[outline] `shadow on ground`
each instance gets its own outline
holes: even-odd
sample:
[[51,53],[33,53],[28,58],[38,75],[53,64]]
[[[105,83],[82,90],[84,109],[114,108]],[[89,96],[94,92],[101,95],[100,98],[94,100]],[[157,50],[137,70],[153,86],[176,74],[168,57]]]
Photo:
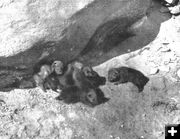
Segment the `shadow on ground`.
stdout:
[[[143,48],[145,46],[150,43],[155,39],[159,32],[162,23],[169,19],[171,17],[170,14],[166,13],[162,13],[159,11],[161,7],[161,5],[157,2],[155,2],[153,6],[154,7],[151,7],[146,16],[141,19],[133,24],[131,22],[133,21],[127,23],[128,20],[124,19],[125,25],[122,25],[123,23],[122,19],[121,21],[121,25],[116,24],[116,22],[114,21],[110,22],[106,27],[102,26],[98,28],[88,43],[85,48],[80,54],[77,58],[84,63],[87,63],[94,66],[98,65],[114,57]],[[105,38],[103,42],[100,41],[103,36],[104,38]],[[108,34],[104,37],[103,35],[106,33]],[[102,36],[101,38],[98,35],[101,34]],[[120,27],[121,31],[117,29]],[[109,30],[109,33],[107,33],[107,30]],[[96,39],[99,37],[100,39],[100,40]],[[123,28],[124,30],[121,29]]]

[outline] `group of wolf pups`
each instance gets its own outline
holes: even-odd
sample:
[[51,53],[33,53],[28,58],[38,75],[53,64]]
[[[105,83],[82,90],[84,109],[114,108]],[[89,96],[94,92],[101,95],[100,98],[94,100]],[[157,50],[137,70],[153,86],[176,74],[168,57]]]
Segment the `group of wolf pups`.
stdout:
[[88,66],[84,66],[82,63],[78,62],[73,62],[69,64],[65,65],[64,65],[62,61],[56,60],[55,61],[47,63],[38,63],[39,67],[35,65],[35,70],[34,68],[35,73],[33,76],[36,86],[38,86],[44,91],[48,91],[46,90],[51,89],[59,93],[59,96],[55,98],[58,100],[63,100],[66,104],[81,102],[89,106],[93,107],[97,105],[106,101],[107,101],[107,98],[105,98],[103,93],[99,87],[100,85],[104,85],[106,81],[107,80],[103,77],[99,76],[92,68]]
[[[49,89],[51,89],[59,93],[59,97],[56,97],[57,100],[61,100],[68,104],[73,103],[81,102],[91,107],[93,107],[109,100],[109,98],[105,98],[103,91],[98,87],[106,83],[106,78],[102,77],[89,66],[85,66],[81,63],[76,61],[70,63],[66,65],[61,61],[59,60],[49,61],[43,60],[34,66],[34,70],[33,79],[35,83],[35,85],[40,87],[45,92]],[[142,92],[144,90],[144,86],[146,85],[149,80],[149,78],[144,75],[144,74],[137,70],[132,68],[121,66],[121,67],[109,69],[108,74],[108,81],[115,84],[116,85],[129,82],[133,83],[137,88],[138,92]]]

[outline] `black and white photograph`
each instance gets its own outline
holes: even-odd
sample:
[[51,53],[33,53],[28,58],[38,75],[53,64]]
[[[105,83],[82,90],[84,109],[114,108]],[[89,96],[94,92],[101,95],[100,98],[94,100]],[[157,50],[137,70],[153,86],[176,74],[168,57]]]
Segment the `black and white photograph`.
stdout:
[[0,0],[0,139],[180,139],[180,0]]

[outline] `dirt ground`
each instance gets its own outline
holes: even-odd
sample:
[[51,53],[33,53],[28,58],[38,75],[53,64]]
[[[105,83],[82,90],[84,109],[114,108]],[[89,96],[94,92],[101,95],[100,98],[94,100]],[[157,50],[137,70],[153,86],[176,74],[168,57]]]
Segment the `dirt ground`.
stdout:
[[[153,11],[149,18],[145,18],[138,24],[134,25],[135,30],[139,24],[143,27],[136,31],[140,34],[126,41],[121,44],[122,55],[113,58],[93,68],[101,75],[107,77],[107,72],[111,67],[128,66],[139,70],[145,74],[150,80],[145,87],[143,91],[139,93],[136,87],[130,83],[115,85],[108,82],[103,86],[101,88],[107,97],[111,99],[109,101],[94,108],[90,108],[80,103],[69,105],[65,104],[54,99],[58,94],[52,91],[51,90],[45,93],[38,88],[24,90],[16,89],[5,93],[0,91],[0,139],[164,139],[165,135],[165,124],[180,124],[180,69],[180,16],[170,18],[157,11]],[[113,55],[120,55],[120,49],[116,48],[104,57],[106,59]],[[133,48],[137,48],[140,44],[144,47],[133,52]],[[150,42],[148,40],[154,35],[155,39]],[[124,49],[127,44],[129,48]],[[100,58],[99,61],[104,61],[105,60]],[[129,53],[124,54],[125,51]]]

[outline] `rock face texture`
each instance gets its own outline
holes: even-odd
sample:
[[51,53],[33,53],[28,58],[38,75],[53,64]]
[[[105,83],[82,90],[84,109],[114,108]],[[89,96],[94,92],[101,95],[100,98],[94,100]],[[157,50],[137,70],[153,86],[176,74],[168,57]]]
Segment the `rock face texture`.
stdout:
[[86,0],[88,1],[80,0],[81,1],[73,0],[75,1],[69,0],[64,1],[62,0],[58,0],[55,2],[52,0],[47,0],[43,1],[37,0],[2,0],[0,4],[0,14],[1,22],[0,26],[1,34],[0,39],[1,37],[1,42],[0,46],[1,50],[0,56],[11,56],[31,48],[33,44],[41,39],[48,37],[50,41],[52,39],[59,40],[63,29],[68,25],[68,19],[75,13],[93,0]]
[[[119,19],[119,24],[121,24],[121,18],[125,18],[129,20],[134,17],[131,22],[130,25],[138,20],[143,17],[146,13],[150,5],[150,0],[137,0],[129,1],[131,0],[124,1],[120,0],[116,1],[107,0],[105,1],[99,0],[95,1],[91,0],[83,1],[84,0],[76,1],[71,0],[67,1],[59,0],[55,2],[53,1],[37,1],[26,0],[24,1],[9,1],[1,2],[1,6],[0,13],[2,21],[1,22],[1,49],[0,56],[12,56],[7,59],[3,59],[3,57],[0,58],[1,65],[6,65],[6,61],[8,61],[8,65],[21,64],[32,65],[34,60],[39,58],[43,50],[47,51],[51,54],[56,58],[60,58],[66,61],[70,60],[80,52],[86,45],[90,38],[99,26],[107,22],[117,18]],[[125,25],[119,28],[119,31],[121,31]],[[126,21],[123,20],[122,23],[125,24]],[[85,7],[88,3],[89,5]],[[29,49],[29,51],[25,51]]]
[[[17,64],[21,63],[33,63],[32,61],[38,58],[42,52],[44,48],[44,42],[42,45],[42,41],[59,41],[63,37],[62,32],[69,24],[69,18],[75,13],[81,9],[93,0],[85,1],[84,0],[80,1],[71,1],[73,0],[64,1],[60,0],[55,2],[54,1],[24,0],[20,1],[1,1],[0,6],[1,6],[0,11],[1,23],[0,27],[1,33],[0,39],[1,39],[0,49],[1,47],[0,55],[2,58],[1,64],[6,66],[5,61],[9,61],[7,65],[11,65],[13,63]],[[37,45],[30,52],[24,53],[27,50],[33,47],[36,42],[41,42],[41,46]],[[17,56],[10,58],[12,59],[16,58],[16,62],[12,60],[7,59],[3,60],[3,56],[13,56],[15,55]],[[52,47],[51,45],[47,47]],[[20,54],[18,53],[23,52]]]
[[[170,18],[168,14],[161,13],[159,10],[161,6],[154,1],[151,5],[149,0],[85,0],[62,0],[56,1],[46,0],[42,1],[34,0],[0,0],[0,16],[2,20],[0,22],[0,82],[0,88],[8,82],[21,78],[27,73],[26,69],[31,68],[38,60],[42,54],[46,54],[48,58],[62,59],[66,62],[76,57],[83,62],[92,65],[98,65],[93,68],[101,75],[107,77],[108,69],[123,66],[127,66],[139,70],[150,79],[142,92],[138,93],[137,87],[130,83],[115,85],[108,82],[101,88],[109,101],[94,108],[90,108],[80,103],[69,105],[65,104],[54,99],[58,94],[52,91],[42,92],[39,88],[31,89],[17,89],[7,92],[0,92],[0,139],[7,139],[69,139],[138,139],[142,138],[153,139],[164,139],[165,134],[164,129],[165,124],[176,124],[180,123],[179,115],[180,113],[180,96],[179,94],[180,86],[179,82],[180,58],[179,40],[180,36],[180,16]],[[25,71],[20,70],[17,68],[25,69]],[[10,65],[10,69],[5,67]]]

